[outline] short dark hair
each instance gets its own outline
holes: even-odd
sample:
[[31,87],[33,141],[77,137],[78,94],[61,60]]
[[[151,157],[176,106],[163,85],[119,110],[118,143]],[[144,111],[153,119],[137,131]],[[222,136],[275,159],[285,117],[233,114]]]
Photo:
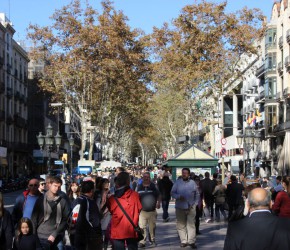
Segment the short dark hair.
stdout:
[[190,169],[188,168],[183,168],[182,171],[186,170],[186,172],[187,170],[189,175],[190,173]]
[[205,177],[208,178],[210,177],[210,173],[209,172],[205,172]]
[[277,176],[276,179],[277,181],[278,179],[281,183],[282,177],[283,176]]
[[83,181],[81,185],[81,193],[83,193],[83,194],[91,192],[93,189],[94,191],[94,182],[92,181]]
[[237,181],[237,177],[235,175],[231,175],[230,180],[233,181]]
[[50,176],[49,178],[49,182],[50,184],[54,183],[61,184],[62,186],[62,182],[61,178],[60,178],[57,176]]
[[217,179],[216,178],[218,177],[218,173],[213,173],[213,178]]
[[116,178],[116,185],[120,187],[128,185],[130,182],[130,177],[129,173],[125,172],[122,172],[118,174]]

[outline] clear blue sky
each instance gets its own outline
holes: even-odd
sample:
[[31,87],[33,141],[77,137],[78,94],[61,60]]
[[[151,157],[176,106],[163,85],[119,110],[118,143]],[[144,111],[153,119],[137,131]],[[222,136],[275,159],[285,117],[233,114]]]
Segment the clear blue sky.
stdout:
[[[114,5],[117,10],[123,10],[124,14],[128,17],[130,26],[134,28],[140,28],[148,34],[152,31],[153,26],[161,27],[164,22],[169,22],[179,14],[183,6],[194,3],[196,0],[115,0]],[[25,40],[26,36],[26,29],[30,23],[42,26],[49,25],[50,22],[49,17],[53,14],[55,9],[58,9],[62,6],[68,4],[71,0],[0,0],[0,12],[4,12],[10,19],[13,24],[16,31],[14,38],[16,40]],[[235,11],[246,6],[249,8],[260,8],[269,19],[274,0],[228,0],[228,11]],[[101,0],[89,0],[90,3],[96,8],[100,10],[100,4]],[[223,0],[211,0],[215,2],[220,2]]]

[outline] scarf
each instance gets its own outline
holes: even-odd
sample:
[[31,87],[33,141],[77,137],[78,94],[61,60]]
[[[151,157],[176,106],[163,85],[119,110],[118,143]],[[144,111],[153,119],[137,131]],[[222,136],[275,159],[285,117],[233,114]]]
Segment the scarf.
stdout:
[[52,211],[52,209],[48,201],[53,201],[57,203],[57,207],[56,224],[56,228],[58,227],[61,221],[62,217],[62,211],[60,202],[61,198],[60,196],[56,196],[52,198],[53,197],[48,197],[48,193],[50,192],[46,192],[44,196],[44,217],[43,222],[46,222],[50,218]]

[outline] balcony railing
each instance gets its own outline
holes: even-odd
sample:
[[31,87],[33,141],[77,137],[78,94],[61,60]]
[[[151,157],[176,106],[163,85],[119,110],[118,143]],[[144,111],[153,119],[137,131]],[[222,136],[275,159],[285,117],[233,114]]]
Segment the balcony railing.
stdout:
[[27,127],[26,126],[26,120],[20,116],[18,115],[20,114],[15,114],[14,117],[14,121],[15,125],[21,128]]
[[256,76],[258,76],[264,73],[265,69],[265,65],[264,64],[258,68],[256,72]]
[[277,44],[275,43],[268,43],[268,45],[267,43],[265,47],[267,52],[269,50],[273,50],[277,49]]
[[284,65],[285,65],[287,72],[289,72],[290,68],[290,58],[288,55],[285,59]]
[[7,96],[8,98],[12,98],[13,94],[13,92],[12,88],[8,87],[7,88]]
[[288,29],[286,35],[286,39],[288,44],[290,44],[290,29]]
[[283,47],[283,37],[282,35],[279,39],[278,45],[279,43],[279,48],[282,49]]
[[4,110],[0,110],[0,120],[3,121],[5,120],[5,111]]
[[283,64],[284,63],[280,62],[278,64],[278,72],[280,75],[283,74]]

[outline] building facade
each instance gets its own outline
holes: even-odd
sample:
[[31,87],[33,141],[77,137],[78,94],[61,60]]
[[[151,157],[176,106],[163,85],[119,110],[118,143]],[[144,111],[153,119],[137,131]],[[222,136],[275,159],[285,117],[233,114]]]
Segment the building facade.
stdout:
[[24,174],[27,169],[28,154],[27,145],[27,91],[28,85],[27,76],[28,64],[29,60],[26,52],[13,38],[15,31],[11,23],[3,13],[0,13],[0,136],[1,158],[1,175],[6,176],[14,176]]

